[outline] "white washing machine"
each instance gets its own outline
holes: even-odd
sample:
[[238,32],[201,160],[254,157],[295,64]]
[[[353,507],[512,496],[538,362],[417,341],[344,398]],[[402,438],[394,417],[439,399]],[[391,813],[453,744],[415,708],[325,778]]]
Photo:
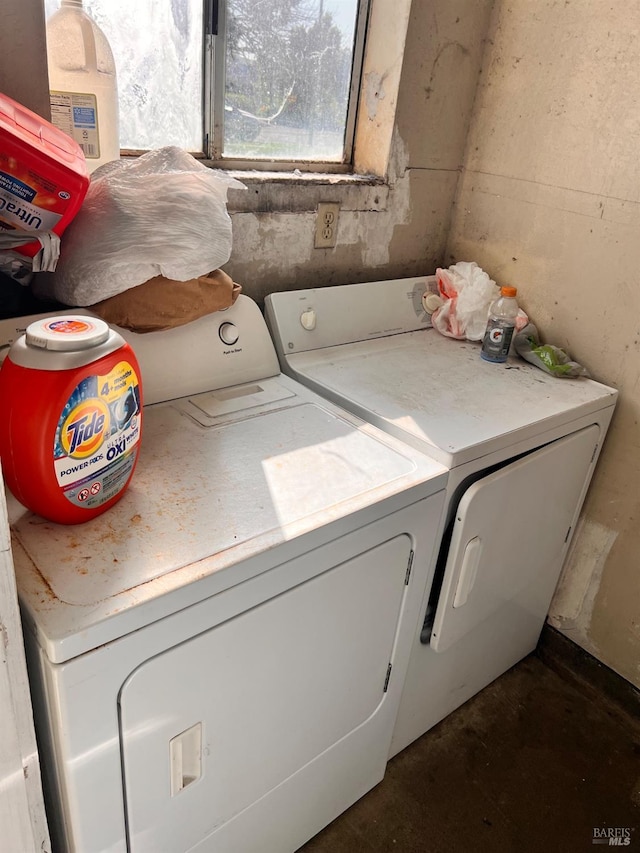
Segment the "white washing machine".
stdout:
[[440,552],[434,584],[422,603],[423,625],[416,633],[391,749],[394,755],[535,648],[616,403],[616,390],[586,379],[559,380],[517,358],[499,366],[480,359],[479,344],[449,339],[434,330],[423,307],[422,294],[436,289],[433,276],[271,294],[266,301],[266,314],[284,372],[450,468]]
[[[59,851],[127,853],[285,853],[296,849],[382,779],[423,592],[431,580],[447,475],[446,468],[331,404],[282,374],[262,315],[252,300],[241,295],[233,307],[173,330],[138,336],[123,332],[139,356],[146,402],[140,460],[130,488],[114,508],[81,526],[58,526],[32,514],[8,495],[13,550],[52,834]],[[8,344],[32,318],[0,323],[0,344]]]

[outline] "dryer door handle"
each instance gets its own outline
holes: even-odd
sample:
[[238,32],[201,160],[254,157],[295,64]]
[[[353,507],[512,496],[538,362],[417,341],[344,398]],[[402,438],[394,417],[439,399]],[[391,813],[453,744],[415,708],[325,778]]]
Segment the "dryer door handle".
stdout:
[[467,601],[476,579],[478,567],[482,550],[482,540],[478,537],[474,537],[466,545],[456,590],[453,601],[453,607],[456,608],[463,606]]

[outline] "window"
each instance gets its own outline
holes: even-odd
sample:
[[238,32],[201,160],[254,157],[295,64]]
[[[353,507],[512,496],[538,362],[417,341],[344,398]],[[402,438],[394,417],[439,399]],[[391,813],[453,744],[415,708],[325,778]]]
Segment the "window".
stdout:
[[[123,150],[140,151],[172,144],[234,168],[314,168],[326,171],[347,171],[352,160],[356,113],[369,0],[136,0],[134,13],[131,0],[84,0],[84,7],[107,35],[116,60],[120,106],[120,142]],[[59,0],[44,0],[47,17],[59,6]]]

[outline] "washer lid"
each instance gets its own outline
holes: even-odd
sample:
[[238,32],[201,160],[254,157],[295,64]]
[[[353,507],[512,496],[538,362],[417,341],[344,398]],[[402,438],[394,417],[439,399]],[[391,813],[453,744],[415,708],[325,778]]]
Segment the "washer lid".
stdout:
[[[588,379],[557,379],[519,358],[502,365],[488,363],[479,358],[480,343],[453,340],[425,327],[430,321],[423,311],[422,296],[432,291],[436,284],[434,276],[420,280],[412,278],[273,293],[265,299],[266,312],[283,370],[345,408],[453,468],[562,426],[579,417],[614,407],[618,391]],[[314,311],[316,323],[311,329],[300,323],[301,312]]]
[[430,329],[284,356],[285,371],[333,401],[450,467],[457,466],[615,404],[618,391],[588,379],[558,379],[519,359],[510,359],[506,365],[490,364],[479,357],[479,344],[452,340]]
[[[268,393],[272,403],[212,418],[209,427],[196,420],[195,398],[147,407],[139,462],[130,487],[119,502],[106,513],[78,526],[60,526],[35,516],[13,501],[10,505],[16,572],[21,599],[52,661],[67,659],[261,572],[304,551],[444,488],[447,473],[440,465],[332,406],[286,377],[261,380],[259,385],[296,393]],[[296,544],[305,534],[313,534],[312,544]],[[344,521],[339,531],[324,532],[331,525]],[[206,593],[194,589],[198,580],[206,584]],[[364,510],[367,516],[355,522],[354,515]],[[250,572],[243,564],[254,557]]]

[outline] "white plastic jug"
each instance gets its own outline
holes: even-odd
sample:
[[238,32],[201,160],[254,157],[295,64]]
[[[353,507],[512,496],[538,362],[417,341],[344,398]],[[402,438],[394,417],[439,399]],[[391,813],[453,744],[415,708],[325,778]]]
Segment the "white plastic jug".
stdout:
[[89,172],[119,157],[119,114],[116,70],[112,52],[106,36],[83,8],[82,0],[61,0],[61,8],[47,20],[47,52],[52,123],[73,138],[81,147],[85,155]]

